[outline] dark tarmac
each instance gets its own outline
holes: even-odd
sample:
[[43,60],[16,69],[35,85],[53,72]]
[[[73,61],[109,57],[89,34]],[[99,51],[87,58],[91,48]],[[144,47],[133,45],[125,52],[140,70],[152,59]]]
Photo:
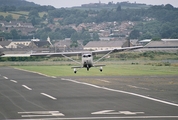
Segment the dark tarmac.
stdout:
[[112,120],[156,120],[178,120],[178,76],[117,76],[95,77],[51,77],[25,71],[18,70],[10,67],[0,67],[0,120]]

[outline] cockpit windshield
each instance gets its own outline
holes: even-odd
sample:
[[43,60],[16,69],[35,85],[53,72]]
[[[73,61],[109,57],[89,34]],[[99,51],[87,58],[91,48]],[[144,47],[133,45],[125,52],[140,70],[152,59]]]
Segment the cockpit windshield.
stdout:
[[90,54],[86,54],[82,56],[85,58],[91,57],[91,55]]

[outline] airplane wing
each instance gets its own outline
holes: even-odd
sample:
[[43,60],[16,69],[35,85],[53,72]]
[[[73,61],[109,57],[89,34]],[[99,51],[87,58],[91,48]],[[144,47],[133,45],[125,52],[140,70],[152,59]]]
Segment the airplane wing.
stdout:
[[135,47],[127,47],[121,48],[110,50],[103,50],[89,51],[73,52],[67,52],[51,53],[39,53],[23,54],[1,54],[0,56],[3,57],[28,57],[35,56],[50,57],[64,57],[68,56],[66,57],[76,56],[80,56],[85,53],[90,53],[94,55],[99,54],[109,54],[107,53],[111,54],[109,53],[120,52],[126,50],[130,50],[142,48],[142,46],[137,46]]
[[30,54],[2,54],[0,57],[30,57]]
[[109,53],[120,52],[126,50],[130,50],[142,48],[142,46],[138,46],[134,47],[127,47],[121,48],[110,50],[103,50],[89,51],[74,52],[65,52],[51,53],[33,53],[29,56],[36,56],[51,57],[61,57],[68,56],[66,57],[77,56],[81,56],[82,54],[89,53],[94,54],[92,55],[99,54],[105,54]]
[[110,50],[101,50],[95,51],[91,51],[93,55],[98,54],[106,54],[110,52],[110,53],[119,52],[127,50],[131,50],[143,48],[143,46],[135,46],[133,47],[127,47],[121,48]]
[[29,56],[37,56],[50,57],[60,57],[69,56],[67,57],[74,56],[81,56],[82,54],[82,52],[61,52],[57,53],[33,53]]

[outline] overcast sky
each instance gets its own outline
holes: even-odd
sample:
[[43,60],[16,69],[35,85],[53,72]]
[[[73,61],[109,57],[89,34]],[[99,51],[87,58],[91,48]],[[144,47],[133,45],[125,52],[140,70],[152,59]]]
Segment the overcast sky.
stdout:
[[[57,8],[66,7],[80,6],[81,4],[92,3],[97,3],[100,1],[98,0],[25,0],[28,1],[33,2],[37,4],[44,5],[51,5]],[[174,7],[178,7],[178,0],[99,0],[103,3],[107,3],[113,1],[115,3],[119,2],[128,1],[132,3],[136,2],[139,3],[145,3],[149,5],[152,4],[150,5],[155,5],[170,4],[174,6]]]

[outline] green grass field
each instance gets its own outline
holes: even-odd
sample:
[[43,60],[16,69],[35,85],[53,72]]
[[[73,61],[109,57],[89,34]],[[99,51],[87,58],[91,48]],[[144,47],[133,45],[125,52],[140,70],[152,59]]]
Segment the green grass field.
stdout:
[[71,66],[59,65],[61,66],[15,66],[15,68],[25,69],[26,70],[38,72],[51,76],[129,76],[139,76],[137,75],[146,76],[163,75],[178,75],[178,67],[174,66],[161,66],[143,65],[116,65],[112,64],[114,65],[108,65],[103,68],[103,72],[100,72],[99,69],[95,68],[91,68],[89,72],[85,69],[81,69],[75,74],[73,73],[73,69],[71,69]]
[[[0,16],[1,15],[5,17],[9,15],[12,15],[13,19],[17,19],[22,15],[29,17],[28,16],[29,12],[23,11],[17,11],[13,12],[0,12]],[[43,17],[44,14],[49,14],[46,12],[39,12],[39,16],[42,17]]]
[[11,13],[5,12],[0,12],[0,16],[1,15],[5,17],[9,15],[13,15],[11,16],[15,19],[18,19],[20,15]]

